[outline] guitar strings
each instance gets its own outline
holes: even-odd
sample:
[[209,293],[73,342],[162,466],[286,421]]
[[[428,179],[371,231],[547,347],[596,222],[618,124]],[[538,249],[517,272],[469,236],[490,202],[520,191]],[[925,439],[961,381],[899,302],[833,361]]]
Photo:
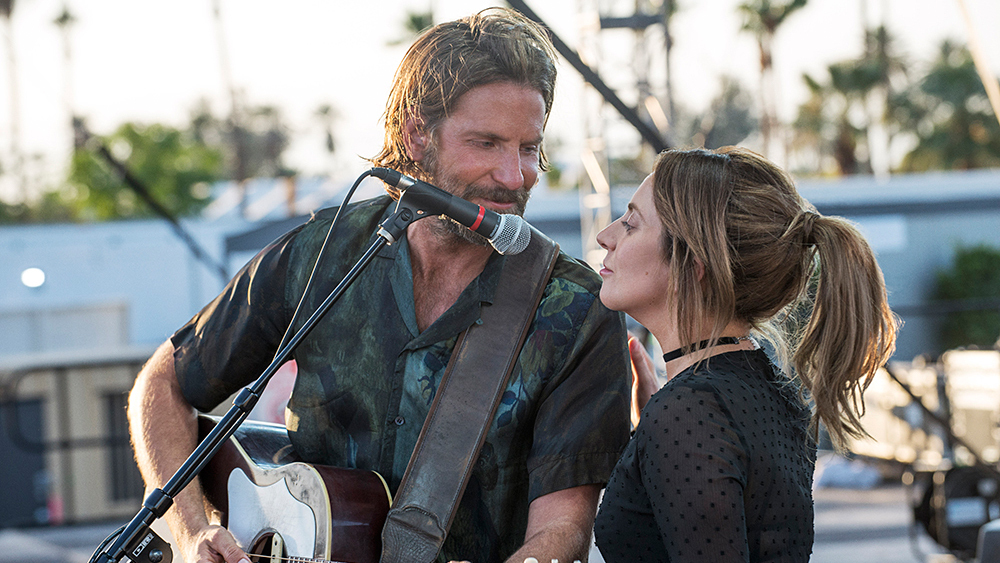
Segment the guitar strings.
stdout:
[[322,559],[318,559],[301,557],[286,557],[255,554],[248,554],[252,563],[272,563],[276,561],[286,562],[307,563],[347,563],[345,562]]

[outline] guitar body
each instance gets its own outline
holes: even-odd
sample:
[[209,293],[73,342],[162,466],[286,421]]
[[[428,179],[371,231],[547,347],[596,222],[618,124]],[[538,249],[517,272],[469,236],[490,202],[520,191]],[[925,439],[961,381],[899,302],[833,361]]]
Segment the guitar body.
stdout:
[[[285,428],[279,425],[245,421],[199,474],[207,498],[222,514],[222,524],[228,528],[242,548],[250,555],[261,555],[274,558],[291,557],[305,561],[316,560],[352,563],[377,563],[381,553],[381,532],[390,503],[389,491],[385,481],[375,472],[309,464],[300,461],[294,454]],[[203,438],[215,425],[217,420],[202,414],[199,418],[199,431]]]

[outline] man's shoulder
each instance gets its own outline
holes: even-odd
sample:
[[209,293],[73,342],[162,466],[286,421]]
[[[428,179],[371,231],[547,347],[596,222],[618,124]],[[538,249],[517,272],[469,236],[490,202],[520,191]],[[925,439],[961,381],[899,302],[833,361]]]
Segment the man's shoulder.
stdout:
[[563,287],[573,291],[589,293],[596,297],[599,293],[602,281],[599,275],[587,264],[560,251],[551,277],[550,284],[556,281],[560,282]]
[[[354,203],[348,204],[341,220],[356,222],[362,222],[380,219],[386,208],[394,202],[389,196],[383,194],[370,199],[364,200]],[[319,223],[328,223],[334,219],[341,206],[334,206],[321,209],[314,213],[311,221]]]
[[[388,196],[382,195],[373,198],[349,204],[344,210],[340,217],[336,235],[337,239],[341,245],[353,240],[358,244],[365,242],[374,234],[377,227],[387,209],[394,201]],[[328,231],[341,206],[334,206],[325,208],[315,211],[307,222],[299,228],[303,232],[298,237],[298,243],[310,247],[317,244],[321,244],[326,237]]]

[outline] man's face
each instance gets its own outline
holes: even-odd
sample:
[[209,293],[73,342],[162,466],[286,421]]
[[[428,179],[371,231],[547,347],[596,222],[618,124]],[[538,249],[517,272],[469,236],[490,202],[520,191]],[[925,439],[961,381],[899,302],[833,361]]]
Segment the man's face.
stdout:
[[[440,123],[419,164],[430,174],[429,180],[440,188],[499,213],[523,214],[531,189],[537,183],[544,119],[544,100],[538,91],[526,86],[505,82],[476,87],[459,98],[454,111]],[[486,239],[449,219],[441,221],[440,228],[476,244],[487,245]]]

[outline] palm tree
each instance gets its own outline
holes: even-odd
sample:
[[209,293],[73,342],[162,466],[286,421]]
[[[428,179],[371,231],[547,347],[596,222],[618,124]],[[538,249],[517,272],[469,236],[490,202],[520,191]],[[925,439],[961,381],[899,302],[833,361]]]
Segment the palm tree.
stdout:
[[792,0],[785,2],[766,0],[748,0],[738,6],[738,11],[744,15],[742,30],[753,33],[757,41],[760,54],[761,86],[761,116],[760,125],[763,141],[763,151],[766,156],[770,150],[772,138],[777,127],[776,114],[776,91],[773,78],[773,56],[772,52],[773,40],[777,30],[792,13],[806,5],[807,0]]
[[903,57],[896,54],[892,38],[884,26],[866,32],[865,50],[860,58],[839,62],[828,67],[828,80],[823,82],[805,74],[804,79],[810,92],[810,99],[800,106],[794,126],[797,152],[814,151],[819,158],[816,168],[818,172],[824,168],[823,161],[830,157],[835,161],[840,174],[871,173],[872,169],[871,157],[876,139],[872,129],[883,126],[886,131],[886,152],[893,136],[910,127],[900,121],[899,106],[901,80],[906,78],[907,66]]
[[392,46],[410,43],[421,33],[434,25],[433,12],[432,7],[425,11],[419,11],[407,10],[406,14],[406,18],[403,22],[402,36],[387,43]]
[[66,74],[64,90],[64,102],[65,108],[69,117],[69,124],[72,131],[72,121],[75,116],[73,104],[72,75],[72,61],[71,52],[70,29],[76,21],[75,16],[69,11],[68,6],[64,4],[62,12],[53,22],[60,30],[63,40],[65,70]]
[[908,78],[909,66],[905,56],[898,52],[896,40],[883,24],[875,28],[867,30],[865,36],[865,50],[862,58],[863,64],[869,67],[874,75],[874,82],[866,93],[865,108],[869,116],[867,128],[868,145],[873,150],[875,141],[874,128],[882,128],[885,134],[884,145],[880,147],[887,155],[890,151],[893,139],[901,130],[898,123],[893,120],[891,108],[898,92],[904,89]]
[[808,164],[804,165],[803,173],[808,174],[823,173],[825,168],[824,162],[827,156],[827,146],[826,137],[828,126],[825,110],[829,106],[827,88],[806,73],[802,77],[810,93],[806,102],[799,106],[797,116],[792,125],[793,144],[796,155],[804,155],[808,160]]
[[27,199],[27,192],[26,179],[24,173],[24,159],[20,147],[20,122],[19,91],[17,83],[17,64],[14,46],[12,19],[14,0],[0,0],[0,15],[5,20],[6,28],[6,44],[9,60],[8,68],[9,74],[10,102],[11,115],[10,126],[10,147],[13,175],[20,186],[22,198]]
[[667,110],[670,126],[673,127],[676,119],[676,110],[673,89],[671,66],[671,53],[673,46],[673,41],[670,29],[670,24],[672,17],[678,12],[678,6],[676,0],[663,0],[663,15],[665,54],[666,78],[665,83],[668,107]]
[[870,122],[864,109],[867,96],[878,79],[872,67],[865,64],[863,60],[849,60],[828,66],[828,82],[822,82],[806,74],[803,78],[810,92],[810,98],[799,107],[798,115],[794,124],[797,148],[801,151],[813,150],[819,159],[816,172],[823,171],[823,161],[830,157],[835,161],[840,175],[847,175],[872,172],[868,158],[858,156],[867,153],[868,143],[867,131]]
[[922,81],[908,92],[897,110],[900,116],[918,136],[917,146],[904,157],[902,168],[907,171],[1000,167],[1000,126],[992,113],[986,93],[969,51],[945,40],[940,46],[938,58]]

